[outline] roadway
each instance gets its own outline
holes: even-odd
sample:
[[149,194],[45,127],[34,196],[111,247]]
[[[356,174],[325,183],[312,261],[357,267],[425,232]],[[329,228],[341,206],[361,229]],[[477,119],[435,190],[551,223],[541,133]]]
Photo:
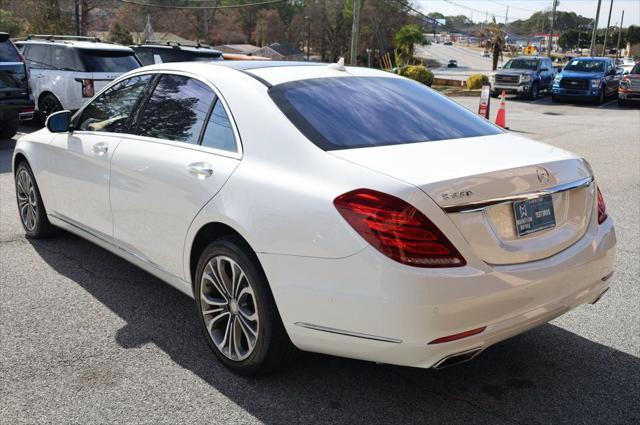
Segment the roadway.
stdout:
[[[415,56],[418,58],[425,58],[437,60],[442,66],[431,70],[434,75],[447,78],[463,80],[471,74],[480,73],[487,74],[491,72],[491,58],[483,58],[480,50],[457,45],[447,46],[441,43],[434,43],[427,46],[415,45]],[[458,64],[458,68],[447,68],[447,62],[452,59],[457,60]]]

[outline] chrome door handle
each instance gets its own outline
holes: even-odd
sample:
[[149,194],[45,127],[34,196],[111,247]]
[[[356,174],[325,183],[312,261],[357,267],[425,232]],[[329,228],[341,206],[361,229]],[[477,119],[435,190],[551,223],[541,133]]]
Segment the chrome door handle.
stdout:
[[107,152],[108,150],[108,144],[103,142],[101,142],[94,145],[93,146],[93,151],[98,154],[101,155]]
[[208,163],[200,162],[192,163],[187,166],[187,169],[190,173],[202,178],[207,178],[213,175],[213,171],[212,166]]

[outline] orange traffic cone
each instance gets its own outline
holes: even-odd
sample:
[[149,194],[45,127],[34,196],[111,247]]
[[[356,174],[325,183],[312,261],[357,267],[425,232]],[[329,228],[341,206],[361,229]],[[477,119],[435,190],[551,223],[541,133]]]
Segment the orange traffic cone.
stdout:
[[495,124],[502,128],[506,128],[506,112],[505,105],[506,93],[504,90],[501,95],[499,106],[497,112],[496,121]]

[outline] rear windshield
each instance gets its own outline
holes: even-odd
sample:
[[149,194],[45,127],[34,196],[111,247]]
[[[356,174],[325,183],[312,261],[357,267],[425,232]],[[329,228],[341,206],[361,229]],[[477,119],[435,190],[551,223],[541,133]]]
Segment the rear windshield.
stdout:
[[274,86],[269,91],[270,96],[281,110],[302,133],[321,149],[332,150],[413,143],[499,134],[501,130],[472,112],[421,84],[404,78],[372,77],[338,77],[295,81]]
[[80,56],[85,68],[86,72],[125,72],[140,67],[140,65],[133,52],[109,50],[80,49]]
[[4,42],[0,42],[0,62],[21,62],[20,58],[16,49],[10,41],[6,41]]
[[582,72],[604,72],[604,61],[583,60],[575,59],[565,66],[564,70]]
[[163,63],[170,62],[196,61],[203,62],[222,60],[222,57],[221,53],[213,51],[208,52],[206,51],[196,51],[174,50],[164,49],[159,54]]

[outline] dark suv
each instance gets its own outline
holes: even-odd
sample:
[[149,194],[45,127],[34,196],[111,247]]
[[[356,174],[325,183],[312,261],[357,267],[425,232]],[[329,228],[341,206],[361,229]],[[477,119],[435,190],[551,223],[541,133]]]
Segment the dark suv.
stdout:
[[224,61],[222,52],[213,49],[208,46],[200,44],[188,45],[172,42],[161,43],[157,42],[148,42],[144,44],[130,46],[135,52],[141,62],[145,65],[150,65],[160,63],[195,61],[205,62],[214,61]]
[[5,32],[0,32],[0,140],[7,140],[13,137],[16,133],[21,119],[32,119],[34,104],[30,94],[27,69],[24,59],[9,38],[9,34]]
[[545,57],[529,56],[520,56],[509,60],[504,65],[501,70],[490,76],[491,92],[494,97],[504,91],[508,94],[513,94],[522,95],[532,99],[536,99],[542,90],[551,91],[555,75],[555,70],[550,59]]

